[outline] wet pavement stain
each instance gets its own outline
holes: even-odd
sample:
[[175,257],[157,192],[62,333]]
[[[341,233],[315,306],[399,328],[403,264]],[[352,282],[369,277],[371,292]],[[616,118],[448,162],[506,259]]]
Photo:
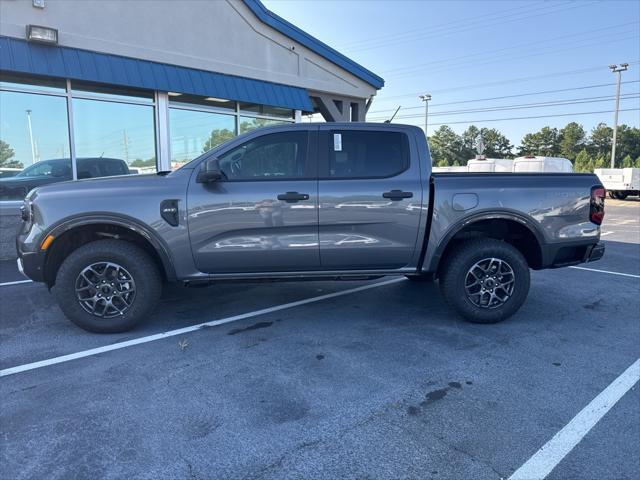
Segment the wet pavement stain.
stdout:
[[317,356],[316,354],[316,359],[319,360],[323,360],[325,357],[326,356],[322,354],[318,354]]
[[407,409],[407,413],[412,416],[415,416],[419,414],[420,413],[420,409],[414,406],[409,406]]
[[468,385],[472,385],[474,383],[471,381],[467,380],[465,383]]
[[422,406],[427,406],[443,398],[447,395],[447,388],[439,389],[426,393],[426,399],[419,404]]
[[234,335],[247,331],[260,329],[270,327],[275,322],[270,321],[268,322],[259,322],[255,324],[242,328],[232,329],[226,334],[230,335]]
[[561,366],[561,363],[559,362],[553,362],[553,365],[556,366]]
[[460,389],[462,388],[462,386],[460,382],[452,381],[454,382],[449,382],[448,385],[453,388]]
[[583,305],[583,308],[591,310],[598,310],[601,305],[604,302],[602,301],[604,300],[600,299],[588,304]]

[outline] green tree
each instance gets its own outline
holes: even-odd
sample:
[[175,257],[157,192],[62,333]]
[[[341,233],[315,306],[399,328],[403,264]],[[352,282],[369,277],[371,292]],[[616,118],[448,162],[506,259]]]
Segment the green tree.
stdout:
[[10,146],[6,141],[0,140],[0,167],[9,168],[23,168],[23,164],[16,160],[12,160],[15,154],[14,150]]
[[610,158],[606,156],[602,155],[599,155],[595,160],[594,169],[597,168],[606,168],[611,165],[610,164]]
[[619,126],[617,134],[616,163],[622,158],[626,157],[628,155],[634,158],[638,157],[640,154],[640,128],[630,127],[624,124]]
[[526,134],[523,138],[519,150],[519,155],[531,155],[554,156],[558,156],[560,153],[560,136],[557,128],[553,128],[545,126],[539,132]]
[[622,161],[621,166],[621,168],[633,168],[635,163],[631,156],[630,155],[626,155]]
[[203,153],[235,137],[235,133],[228,129],[215,129],[211,131],[211,132],[209,137],[205,143],[204,143],[202,151]]
[[609,127],[604,123],[600,123],[592,129],[590,137],[589,146],[590,153],[593,155],[604,155],[611,151],[611,147],[613,131],[611,127]]
[[582,125],[575,122],[571,122],[559,131],[560,141],[559,139],[560,155],[574,162],[578,154],[584,147],[586,140],[586,133]]
[[130,166],[135,167],[149,167],[154,166],[156,165],[156,161],[155,157],[146,160],[138,159],[137,159],[132,162],[131,162]]
[[476,126],[472,125],[463,132],[461,137],[462,145],[461,156],[465,161],[474,158],[477,153],[478,139],[482,136],[484,148],[483,154],[489,158],[508,158],[512,157],[512,146],[509,140],[500,132],[496,129],[483,128],[479,130]]
[[488,129],[484,127],[481,131],[485,148],[484,154],[489,158],[513,158],[512,152],[513,146],[507,137],[494,128]]
[[574,165],[574,171],[579,172],[592,172],[594,167],[594,161],[590,156],[586,149],[583,148],[576,157]]
[[465,165],[467,160],[462,158],[463,154],[462,149],[462,138],[454,132],[450,127],[443,125],[435,131],[433,135],[429,139],[429,143],[431,151],[431,156],[439,166],[442,161],[446,161],[446,166],[452,165],[457,161],[459,165],[463,160]]
[[640,156],[638,156],[635,161],[635,168],[640,168]]

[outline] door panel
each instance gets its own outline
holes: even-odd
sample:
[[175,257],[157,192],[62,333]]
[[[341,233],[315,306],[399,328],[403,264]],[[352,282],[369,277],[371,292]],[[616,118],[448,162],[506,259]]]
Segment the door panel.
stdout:
[[[413,147],[405,133],[390,135],[386,132],[343,129],[334,131],[327,127],[319,136],[319,154],[322,159],[319,186],[320,207],[319,220],[320,254],[322,268],[327,270],[340,269],[399,269],[409,264],[415,254],[422,211],[422,190],[419,164],[409,161],[419,156],[412,154]],[[333,137],[340,133],[340,138]]]
[[194,173],[188,192],[189,228],[192,250],[197,268],[206,273],[247,273],[272,271],[279,272],[319,269],[317,170],[315,162],[315,148],[307,149],[308,141],[300,142],[298,136],[284,131],[282,134],[269,134],[272,138],[254,137],[243,144],[219,155],[220,169],[227,175],[228,179],[211,183],[197,183]]

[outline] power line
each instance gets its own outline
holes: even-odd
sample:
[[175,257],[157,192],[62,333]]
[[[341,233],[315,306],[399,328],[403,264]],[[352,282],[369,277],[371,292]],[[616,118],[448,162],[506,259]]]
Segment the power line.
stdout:
[[[516,22],[578,8],[589,6],[588,4],[570,2],[574,5],[565,4],[559,5],[553,5],[550,10],[543,6],[541,13],[535,13],[536,9],[525,12],[516,13],[497,17],[488,22],[480,19],[476,21],[468,21],[456,28],[437,29],[435,28],[430,31],[423,34],[407,34],[402,37],[399,36],[394,39],[389,39],[388,37],[378,38],[360,46],[342,49],[348,52],[358,52],[380,48],[405,43],[411,41],[422,40],[435,37],[442,38],[442,37],[472,31],[476,31],[479,27],[486,28],[495,25],[504,25],[505,23]],[[513,18],[523,14],[522,13],[526,14],[517,18]],[[598,2],[590,2],[593,4]]]
[[[386,38],[393,39],[426,31],[432,31],[441,29],[452,25],[463,24],[463,25],[467,24],[466,22],[479,20],[517,10],[526,10],[529,6],[523,8],[520,6],[498,12],[489,13],[479,16],[467,17],[453,21],[434,25],[435,26],[424,26],[399,33],[387,35]],[[338,48],[342,50],[346,50],[355,46],[372,42],[379,41],[379,37],[378,36],[365,39],[355,40],[339,45]],[[540,8],[540,6],[534,6],[534,10]]]
[[[441,93],[472,89],[478,88],[524,82],[546,78],[574,75],[575,74],[588,73],[594,71],[599,71],[603,69],[603,65],[568,71],[555,72],[551,73],[517,78],[491,82],[480,84],[473,84],[434,90],[430,90],[431,93]],[[415,92],[413,93],[409,93],[385,97],[383,100],[388,101],[386,100],[409,97],[416,97],[423,92]],[[629,63],[630,65],[639,64],[640,62],[637,60]]]
[[[578,112],[573,113],[544,115],[536,116],[514,117],[494,119],[481,119],[465,121],[446,122],[436,123],[430,123],[431,126],[437,125],[435,126],[458,124],[467,124],[482,123],[503,121],[535,119],[556,117],[560,117],[584,115],[612,113],[616,110],[606,110],[602,111]],[[631,108],[627,109],[620,109],[619,112],[632,111],[640,111],[640,108]]]
[[[476,113],[496,111],[517,110],[523,110],[533,108],[539,108],[571,105],[589,103],[598,103],[615,99],[615,96],[601,96],[599,97],[587,97],[547,102],[542,102],[514,105],[507,105],[503,106],[474,109],[468,109],[434,112],[429,115],[432,116],[455,115],[470,113]],[[621,98],[627,100],[640,98],[640,92],[621,95]],[[416,118],[421,117],[421,114],[399,115],[397,119]],[[385,117],[373,117],[371,120],[387,118]]]
[[[429,69],[429,74],[439,73],[461,69],[467,69],[470,67],[476,67],[487,65],[513,60],[519,60],[546,55],[557,54],[577,49],[583,49],[587,47],[618,43],[637,38],[640,34],[635,30],[621,33],[634,33],[624,37],[610,37],[608,41],[598,40],[592,41],[589,38],[589,43],[580,43],[564,48],[559,48],[550,46],[541,50],[524,55],[509,53],[499,56],[491,57],[491,59],[480,59],[476,62],[470,61],[462,61],[455,63],[448,64],[440,68],[433,69]],[[414,75],[421,70],[415,71],[404,72],[390,76],[394,79]],[[584,42],[587,38],[579,41]]]
[[[628,22],[609,26],[596,29],[592,29],[576,33],[547,38],[536,42],[530,42],[522,43],[498,49],[487,50],[453,57],[449,57],[438,60],[433,60],[428,62],[389,69],[380,71],[383,74],[397,72],[405,70],[409,70],[413,71],[422,69],[422,67],[435,66],[452,62],[452,61],[470,58],[476,58],[481,55],[487,55],[494,58],[496,53],[511,50],[547,43],[587,34],[591,35],[597,32],[618,28],[625,27],[632,25],[636,26],[638,22]],[[637,29],[632,30],[636,31]]]
[[[432,104],[433,107],[459,104],[472,103],[504,99],[553,93],[557,93],[603,87],[616,85],[615,81],[614,83],[610,83],[590,85],[569,88],[526,93],[493,97],[488,97],[476,99],[458,101]],[[397,109],[391,109],[377,110],[369,112],[371,114],[395,111]],[[408,107],[402,109],[407,110],[422,109],[422,106],[415,106],[413,107]],[[631,83],[640,83],[640,80],[623,81],[622,84]]]

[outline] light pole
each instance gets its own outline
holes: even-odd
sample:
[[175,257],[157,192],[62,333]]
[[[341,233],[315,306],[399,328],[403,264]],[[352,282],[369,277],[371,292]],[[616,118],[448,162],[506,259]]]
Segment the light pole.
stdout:
[[32,164],[36,164],[35,150],[33,136],[31,117],[32,110],[28,109],[29,110],[26,110],[28,126],[30,141],[31,150],[32,156]]
[[625,71],[629,68],[627,63],[622,63],[619,67],[614,64],[609,66],[612,72],[617,74],[617,82],[616,105],[614,118],[613,135],[612,141],[611,162],[611,169],[615,168],[616,141],[617,139],[617,130],[619,107],[620,96],[621,80],[621,72]]
[[429,136],[427,135],[428,119],[428,103],[431,99],[432,98],[430,94],[425,94],[419,96],[420,99],[425,102],[425,136]]

